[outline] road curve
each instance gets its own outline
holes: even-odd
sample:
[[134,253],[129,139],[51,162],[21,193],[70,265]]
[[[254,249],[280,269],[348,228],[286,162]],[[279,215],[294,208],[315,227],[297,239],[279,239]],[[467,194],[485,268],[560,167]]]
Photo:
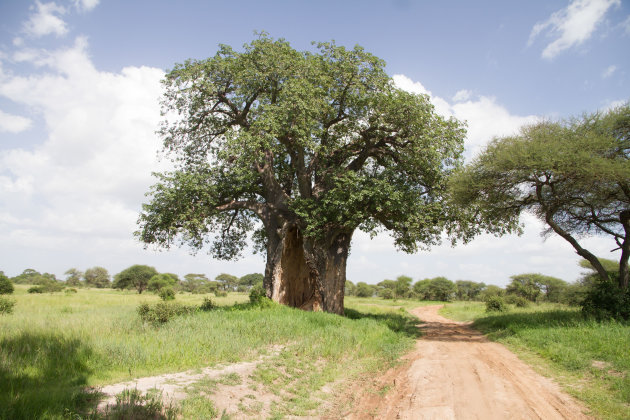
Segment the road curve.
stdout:
[[438,314],[441,305],[416,308],[411,312],[425,323],[421,326],[424,334],[417,342],[414,350],[404,358],[406,363],[385,373],[383,377],[376,379],[379,387],[392,387],[384,396],[372,392],[365,393],[359,397],[352,414],[347,417],[353,419],[411,419],[415,420],[484,419],[542,419],[546,420],[563,419],[591,419],[585,413],[586,409],[574,399],[560,390],[555,383],[535,372],[502,345],[490,341],[483,335],[466,324],[446,319]]

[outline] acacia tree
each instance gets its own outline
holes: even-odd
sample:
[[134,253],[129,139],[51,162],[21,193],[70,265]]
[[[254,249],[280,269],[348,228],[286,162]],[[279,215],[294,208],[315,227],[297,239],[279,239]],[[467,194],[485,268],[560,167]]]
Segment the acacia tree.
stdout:
[[103,288],[108,288],[111,284],[110,279],[110,275],[106,269],[102,267],[97,266],[92,268],[87,269],[83,275],[84,280],[86,286],[90,287]]
[[591,264],[602,280],[609,280],[608,274],[601,260],[580,244],[580,237],[595,234],[609,236],[614,240],[620,253],[618,272],[618,287],[627,291],[629,282],[628,265],[630,249],[630,105],[626,105],[603,113],[595,113],[565,122],[542,122],[523,128],[520,135],[495,139],[473,162],[452,178],[452,196],[456,204],[475,209],[473,225],[478,229],[500,234],[520,230],[518,219],[521,211],[531,211],[548,225],[548,233],[554,232],[570,243],[577,253]]
[[419,246],[437,243],[449,217],[441,199],[447,174],[459,162],[465,130],[458,121],[437,116],[426,95],[415,95],[396,88],[384,70],[384,62],[357,46],[350,50],[331,43],[317,43],[317,52],[298,52],[283,40],[273,40],[263,34],[238,52],[222,44],[214,58],[177,64],[164,78],[163,123],[160,131],[166,152],[175,161],[176,170],[156,175],[160,181],[153,186],[139,219],[138,237],[147,244],[169,247],[175,240],[197,250],[208,244],[213,257],[231,260],[240,255],[250,231],[259,249],[266,253],[264,285],[267,295],[277,302],[306,309],[342,313],[346,265],[352,235],[357,228],[374,233],[382,227],[390,231],[398,248],[411,253]]
[[159,274],[155,268],[147,265],[132,265],[114,276],[114,281],[111,288],[118,289],[128,289],[135,288],[140,295],[148,286],[150,280],[155,276]]

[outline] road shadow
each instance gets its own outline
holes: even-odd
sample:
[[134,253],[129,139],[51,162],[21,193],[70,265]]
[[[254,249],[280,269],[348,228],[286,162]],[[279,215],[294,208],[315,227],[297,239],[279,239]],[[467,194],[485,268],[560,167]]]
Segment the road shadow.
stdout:
[[376,314],[372,313],[366,313],[353,309],[345,308],[345,317],[353,320],[370,319],[374,320],[387,326],[391,330],[397,333],[402,333],[413,338],[418,338],[422,336],[422,332],[418,327],[422,322],[416,317],[406,312],[399,312],[401,313],[391,312]]
[[92,349],[78,339],[50,333],[23,333],[17,336],[0,339],[0,419],[78,418],[84,418],[95,408],[100,396],[97,391],[86,387],[88,377],[92,373],[87,362],[93,354]]

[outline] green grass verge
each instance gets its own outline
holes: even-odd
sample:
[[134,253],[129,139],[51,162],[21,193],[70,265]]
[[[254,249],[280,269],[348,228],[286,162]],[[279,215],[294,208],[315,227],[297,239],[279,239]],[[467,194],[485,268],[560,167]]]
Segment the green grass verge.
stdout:
[[473,326],[487,334],[490,339],[504,343],[541,372],[556,379],[567,391],[586,403],[600,419],[630,419],[630,324],[613,321],[601,322],[584,318],[578,309],[552,304],[537,305],[527,308],[511,308],[507,314],[486,314],[484,304],[472,302],[459,302],[445,306],[441,311],[442,315],[459,321],[474,321]]
[[[276,305],[265,309],[233,304],[247,301],[246,294],[232,294],[226,298],[211,298],[218,304],[228,308],[178,317],[159,327],[142,323],[135,311],[140,303],[160,301],[156,295],[93,289],[79,289],[78,293],[27,294],[24,287],[18,287],[14,296],[17,302],[14,314],[0,316],[0,419],[61,418],[89,413],[97,400],[95,393],[86,391],[86,387],[118,382],[133,378],[214,365],[255,359],[276,345],[284,346],[280,355],[272,358],[256,372],[265,384],[265,369],[275,368],[284,376],[268,386],[281,386],[293,396],[274,408],[277,415],[302,415],[318,405],[317,392],[324,384],[360,373],[384,368],[395,362],[401,354],[412,346],[418,331],[413,326],[417,321],[404,310],[383,300],[364,302],[356,300],[349,305],[348,316],[306,312]],[[176,301],[188,305],[201,303],[203,296],[178,293]],[[185,402],[183,409],[201,409],[199,398]],[[206,405],[203,412],[212,413],[211,406]]]

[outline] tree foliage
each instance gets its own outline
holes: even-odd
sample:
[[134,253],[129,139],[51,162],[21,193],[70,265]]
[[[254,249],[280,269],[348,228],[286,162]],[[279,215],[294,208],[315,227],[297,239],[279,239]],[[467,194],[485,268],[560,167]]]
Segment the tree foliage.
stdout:
[[485,283],[481,282],[480,283],[472,281],[464,280],[458,280],[455,282],[456,286],[456,298],[459,300],[475,300],[479,299],[481,293],[486,287]]
[[454,298],[456,290],[456,284],[444,277],[439,276],[432,279],[428,279],[420,280],[414,284],[413,289],[417,297],[421,300],[451,301]]
[[215,277],[215,279],[219,284],[223,291],[234,291],[239,283],[239,278],[233,275],[225,273],[222,273]]
[[535,301],[540,294],[540,285],[539,281],[542,275],[538,274],[521,274],[517,275],[511,276],[512,281],[505,289],[506,293],[522,297],[530,301]]
[[608,281],[608,274],[600,260],[580,244],[580,238],[587,235],[602,235],[610,237],[620,250],[618,285],[624,289],[628,287],[628,261],[630,250],[630,104],[606,112],[591,114],[564,122],[543,121],[523,128],[519,135],[494,139],[473,162],[455,176],[451,182],[452,197],[455,203],[474,209],[472,223],[478,229],[500,234],[519,230],[518,217],[524,211],[534,212],[549,228],[548,232],[554,232],[570,243],[578,254],[593,266],[602,280]]
[[151,278],[158,274],[157,270],[153,267],[145,265],[134,265],[126,269],[115,275],[112,287],[116,289],[136,289],[139,294],[140,294],[146,289]]
[[152,276],[149,280],[147,286],[147,290],[154,292],[158,292],[164,288],[168,287],[172,290],[174,286],[178,283],[178,279],[176,275],[169,273],[163,273]]
[[264,277],[264,275],[260,273],[251,273],[243,276],[239,278],[238,283],[240,285],[248,287],[248,288],[258,284],[262,285]]
[[75,268],[70,268],[64,273],[66,276],[66,285],[69,286],[74,287],[78,287],[82,285],[81,283],[84,273]]
[[10,279],[15,284],[26,284],[41,285],[47,283],[51,281],[56,282],[57,280],[55,274],[45,273],[41,273],[33,269],[26,269],[19,275]]
[[14,292],[14,288],[13,284],[10,279],[1,272],[0,273],[0,294],[11,294]]
[[99,266],[95,266],[86,270],[83,276],[85,284],[89,287],[104,288],[110,287],[111,284],[109,272],[104,268]]

